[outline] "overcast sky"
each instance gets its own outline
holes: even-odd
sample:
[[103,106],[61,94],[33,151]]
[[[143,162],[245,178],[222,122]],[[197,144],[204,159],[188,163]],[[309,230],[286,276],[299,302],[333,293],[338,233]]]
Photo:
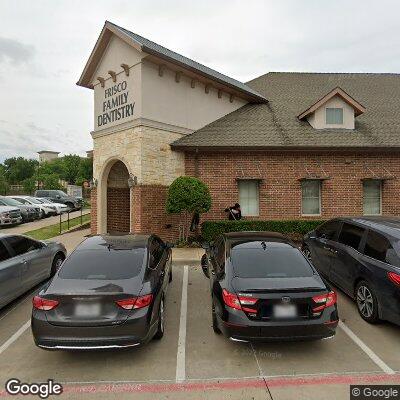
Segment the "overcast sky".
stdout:
[[36,157],[37,150],[56,150],[65,154],[74,153],[83,154],[93,146],[89,132],[93,129],[93,91],[75,85],[105,21],[109,20],[219,71],[242,81],[246,81],[270,71],[377,72],[400,72],[400,1],[338,0],[328,2],[323,0],[243,0],[159,1],[145,0],[78,0],[0,0],[0,162],[8,157],[17,156]]

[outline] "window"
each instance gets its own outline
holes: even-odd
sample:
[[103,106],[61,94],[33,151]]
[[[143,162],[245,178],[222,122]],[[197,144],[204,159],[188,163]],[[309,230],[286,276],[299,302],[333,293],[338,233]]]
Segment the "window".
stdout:
[[387,262],[387,254],[389,250],[392,250],[392,247],[389,241],[385,237],[378,233],[373,231],[369,231],[368,233],[364,251],[364,254],[370,257],[383,262]]
[[256,180],[241,180],[238,182],[239,194],[239,202],[241,207],[241,211],[243,216],[259,216],[259,182]]
[[248,242],[234,246],[231,252],[231,257],[235,276],[243,278],[285,278],[308,277],[312,276],[314,272],[310,265],[302,254],[298,249],[284,243],[262,242]]
[[14,251],[16,255],[21,255],[33,250],[40,248],[40,244],[37,242],[33,240],[26,238],[22,236],[14,236],[10,237],[6,237],[5,240],[12,248]]
[[382,185],[380,180],[368,180],[363,182],[363,211],[364,215],[381,215],[381,193]]
[[364,233],[365,229],[348,223],[344,223],[341,231],[339,237],[338,241],[343,244],[351,247],[357,250],[358,250],[362,237]]
[[7,249],[6,248],[4,244],[0,241],[0,262],[3,261],[4,261],[10,258],[10,256]]
[[[74,252],[64,263],[58,276],[62,279],[105,280],[112,280],[129,279],[137,276],[141,272],[145,250],[142,248],[120,249],[116,250],[107,248],[107,251],[89,250],[80,250]],[[105,290],[120,290],[120,286],[107,283],[102,289]]]
[[154,238],[150,246],[150,252],[153,257],[153,266],[157,266],[159,263],[163,255],[165,246],[161,240],[157,238]]
[[306,180],[302,182],[302,215],[321,215],[321,182],[318,180]]
[[341,223],[338,221],[331,221],[333,222],[328,222],[324,224],[316,230],[317,236],[321,238],[329,240],[333,240],[335,239],[337,234],[340,229]]
[[215,248],[215,260],[218,266],[218,267],[221,271],[224,269],[225,257],[225,244],[223,239],[222,237],[216,241]]
[[342,125],[343,123],[343,108],[326,108],[326,124],[328,125],[333,124]]

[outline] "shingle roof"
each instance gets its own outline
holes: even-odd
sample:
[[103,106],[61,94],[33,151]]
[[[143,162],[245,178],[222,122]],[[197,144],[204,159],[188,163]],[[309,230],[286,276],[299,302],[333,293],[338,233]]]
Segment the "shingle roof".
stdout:
[[216,71],[195,61],[168,49],[154,42],[128,30],[108,21],[106,22],[127,35],[139,45],[144,52],[155,55],[172,62],[195,71],[207,77],[229,86],[247,94],[260,101],[265,103],[266,99],[261,94],[245,84],[241,82]]
[[[400,74],[347,73],[273,73],[267,74],[246,83],[267,98],[268,104],[248,104],[189,135],[183,137],[173,143],[172,148],[233,148],[237,147],[252,148],[343,148],[400,148]],[[329,92],[336,87],[340,87],[356,100],[365,106],[366,112],[355,119],[355,130],[334,129],[316,130],[306,121],[300,121],[297,116]]]

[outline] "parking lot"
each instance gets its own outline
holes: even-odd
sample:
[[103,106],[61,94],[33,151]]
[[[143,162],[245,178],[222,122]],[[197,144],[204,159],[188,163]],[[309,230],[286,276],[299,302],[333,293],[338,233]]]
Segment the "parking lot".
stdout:
[[[17,378],[24,382],[44,382],[51,378],[64,385],[62,398],[71,399],[79,398],[198,399],[328,399],[349,398],[349,384],[354,383],[400,383],[400,343],[398,339],[400,328],[388,323],[369,325],[360,318],[352,301],[339,292],[338,299],[341,322],[335,338],[316,342],[304,342],[257,344],[237,343],[215,334],[211,327],[210,297],[208,283],[197,261],[189,260],[174,261],[173,270],[173,281],[167,294],[166,313],[166,332],[162,341],[154,341],[142,348],[116,352],[75,353],[43,351],[35,347],[30,331],[29,322],[32,296],[38,288],[0,312],[0,396],[5,396],[5,382],[11,378]],[[76,233],[68,247],[73,248],[78,240]]]

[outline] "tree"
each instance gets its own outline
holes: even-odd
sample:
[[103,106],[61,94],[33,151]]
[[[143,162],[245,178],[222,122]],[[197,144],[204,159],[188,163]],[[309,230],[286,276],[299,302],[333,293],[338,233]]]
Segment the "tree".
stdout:
[[38,165],[38,161],[33,159],[27,159],[23,157],[15,157],[4,160],[5,175],[8,183],[11,184],[18,184],[26,179],[34,176]]
[[78,185],[82,185],[82,184],[85,180],[90,181],[92,180],[93,174],[93,159],[91,158],[81,158],[80,163],[78,174],[78,176],[75,182]]
[[76,180],[78,177],[82,158],[80,156],[76,155],[67,155],[61,158],[63,165],[63,169],[62,173],[61,178],[66,181],[70,184],[74,184]]
[[40,181],[41,181],[43,185],[43,189],[54,190],[62,189],[62,188],[59,182],[59,175],[55,174],[48,174],[40,176]]
[[200,214],[208,211],[211,207],[211,196],[208,187],[200,180],[194,177],[182,176],[174,180],[175,181],[169,186],[166,204],[166,211],[171,214],[184,214],[184,220],[180,234],[180,240],[187,242],[189,234],[190,221],[189,217],[195,213],[199,213]]
[[3,165],[0,164],[0,194],[5,195],[7,194],[9,187],[6,177],[5,173],[5,169]]
[[25,179],[22,183],[24,188],[25,193],[29,194],[30,195],[35,191],[36,187],[36,179],[33,177]]

